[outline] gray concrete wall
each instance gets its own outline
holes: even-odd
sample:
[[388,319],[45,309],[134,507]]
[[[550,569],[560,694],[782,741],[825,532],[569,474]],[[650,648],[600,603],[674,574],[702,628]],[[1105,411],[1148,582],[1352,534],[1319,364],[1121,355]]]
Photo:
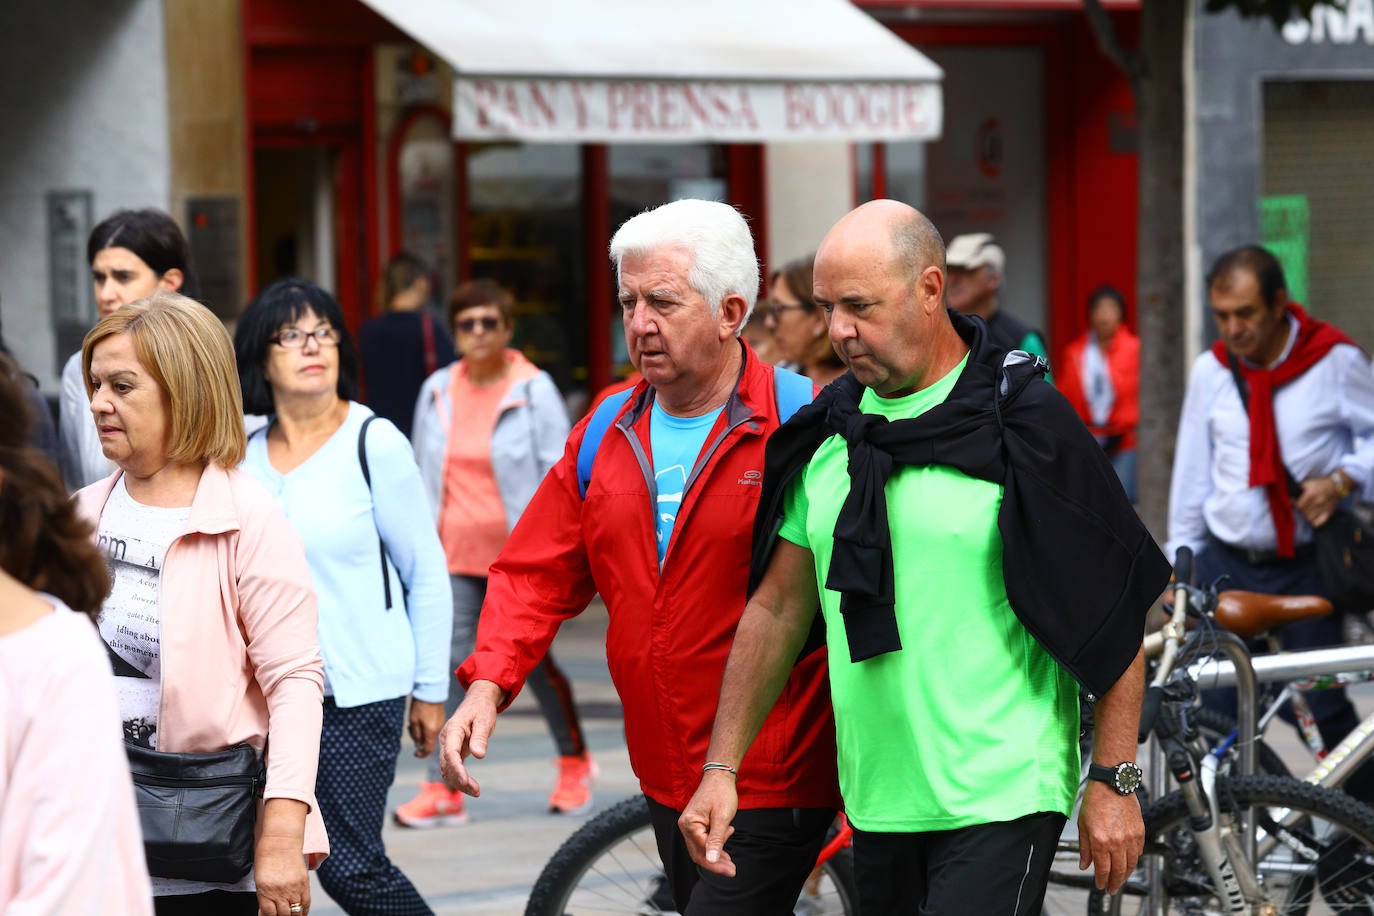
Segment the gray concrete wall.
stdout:
[[[1345,11],[1318,8],[1313,23],[1296,22],[1278,31],[1268,19],[1244,19],[1235,13],[1206,14],[1202,0],[1196,1],[1197,142],[1198,235],[1203,272],[1225,250],[1260,239],[1259,201],[1263,192],[1263,83],[1270,80],[1374,79],[1374,0],[1348,0]],[[1366,156],[1367,150],[1351,150],[1352,156]],[[1212,334],[1209,323],[1204,321],[1204,336]]]
[[94,222],[121,206],[168,206],[170,165],[162,0],[7,0],[0,42],[0,244],[0,311],[6,343],[49,392],[56,392],[59,366],[67,354],[58,352],[50,310],[48,231],[45,199],[49,191],[91,190]]

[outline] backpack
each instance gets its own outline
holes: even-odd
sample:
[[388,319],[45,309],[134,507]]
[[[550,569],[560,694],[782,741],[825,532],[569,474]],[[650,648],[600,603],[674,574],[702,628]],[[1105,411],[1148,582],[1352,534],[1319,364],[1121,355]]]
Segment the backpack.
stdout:
[[[580,495],[585,498],[596,454],[607,430],[620,413],[622,408],[635,388],[631,387],[610,394],[599,403],[587,426],[578,451],[577,472]],[[785,422],[803,406],[811,402],[813,398],[813,385],[809,378],[776,365],[773,369],[775,384],[775,398],[780,421]]]

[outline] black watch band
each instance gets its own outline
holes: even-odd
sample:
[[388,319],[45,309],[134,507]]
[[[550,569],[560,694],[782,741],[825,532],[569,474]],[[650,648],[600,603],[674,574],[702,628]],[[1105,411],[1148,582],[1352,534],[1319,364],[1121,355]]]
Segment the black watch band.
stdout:
[[1090,764],[1088,770],[1088,778],[1106,783],[1119,794],[1124,796],[1133,794],[1140,785],[1142,777],[1142,770],[1138,765],[1132,762],[1124,762],[1111,767],[1094,763]]

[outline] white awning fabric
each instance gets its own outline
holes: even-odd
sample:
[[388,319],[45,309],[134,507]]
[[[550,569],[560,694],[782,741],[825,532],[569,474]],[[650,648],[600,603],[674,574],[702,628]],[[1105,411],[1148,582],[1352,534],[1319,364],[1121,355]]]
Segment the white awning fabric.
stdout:
[[453,132],[460,139],[512,139],[551,142],[726,142],[931,140],[939,137],[942,121],[941,68],[845,0],[441,0],[363,0],[446,62],[456,71]]

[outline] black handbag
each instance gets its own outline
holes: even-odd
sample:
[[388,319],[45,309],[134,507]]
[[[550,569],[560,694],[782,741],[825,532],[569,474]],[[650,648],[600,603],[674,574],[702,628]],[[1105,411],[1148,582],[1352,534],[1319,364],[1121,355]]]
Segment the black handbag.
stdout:
[[176,753],[155,751],[126,742],[149,872],[152,876],[231,884],[243,878],[253,867],[257,802],[265,784],[265,759],[247,742],[210,753]]
[[[1352,506],[1338,505],[1326,523],[1313,530],[1313,545],[1324,594],[1336,608],[1361,611],[1374,608],[1374,504],[1356,501]],[[1248,411],[1248,392],[1234,355],[1229,353],[1229,366],[1243,405]],[[1301,487],[1285,464],[1284,471],[1289,496],[1295,501],[1301,494]]]
[[1351,507],[1338,507],[1323,526],[1314,530],[1315,553],[1326,595],[1337,608],[1363,611],[1374,607],[1374,505],[1358,502]]

